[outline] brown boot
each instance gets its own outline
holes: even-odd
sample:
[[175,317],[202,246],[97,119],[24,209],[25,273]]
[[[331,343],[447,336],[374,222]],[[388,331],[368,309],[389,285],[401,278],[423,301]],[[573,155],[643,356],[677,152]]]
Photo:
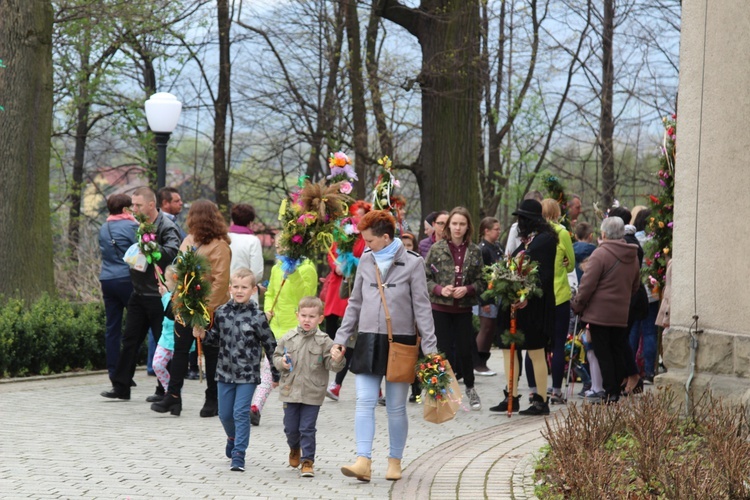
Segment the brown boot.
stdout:
[[289,465],[294,468],[298,468],[300,464],[301,452],[301,448],[290,448],[289,459]]
[[393,481],[398,480],[402,478],[401,467],[401,460],[399,459],[388,457],[388,465],[386,475],[386,479]]
[[365,458],[367,457],[358,456],[355,463],[353,465],[341,467],[341,472],[348,477],[354,477],[360,481],[369,482],[371,478],[371,459]]

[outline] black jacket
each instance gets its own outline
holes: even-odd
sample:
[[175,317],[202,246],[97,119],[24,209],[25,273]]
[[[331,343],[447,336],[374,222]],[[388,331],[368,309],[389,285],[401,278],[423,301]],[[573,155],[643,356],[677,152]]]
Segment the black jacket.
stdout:
[[[157,262],[163,273],[166,266],[170,265],[173,261],[177,254],[182,240],[180,236],[179,230],[175,224],[159,212],[154,223],[157,229],[156,233],[157,243],[160,247],[161,259]],[[159,297],[158,285],[153,264],[149,264],[145,272],[130,270],[130,275],[133,286],[134,292],[138,294]]]
[[[503,253],[499,246],[482,239],[479,246],[482,256],[484,266],[488,266],[497,262],[503,257]],[[497,304],[497,299],[486,300],[482,299],[480,295],[479,302],[481,306]]]
[[[557,247],[557,235],[548,231],[537,235],[525,250],[523,245],[516,249],[514,256],[524,249],[529,258],[538,263],[538,274],[543,296],[530,298],[526,307],[516,312],[517,328],[524,336],[524,343],[516,347],[531,350],[546,348],[553,336],[555,311],[554,278],[554,270]],[[510,307],[502,313],[502,331],[509,329],[510,317]]]

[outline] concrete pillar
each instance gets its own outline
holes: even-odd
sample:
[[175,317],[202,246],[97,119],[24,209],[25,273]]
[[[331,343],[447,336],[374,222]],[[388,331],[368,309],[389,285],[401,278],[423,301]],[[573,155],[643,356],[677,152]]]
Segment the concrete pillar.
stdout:
[[727,396],[736,401],[750,402],[750,8],[743,2],[735,0],[690,0],[682,4],[682,21],[678,110],[673,264],[672,329],[664,338],[665,360],[669,372],[657,378],[657,384],[673,386],[683,393],[689,370],[690,336],[689,331],[694,315],[699,316],[698,327],[705,332],[698,335],[696,376],[692,384],[693,394],[699,396],[707,386],[716,394]]

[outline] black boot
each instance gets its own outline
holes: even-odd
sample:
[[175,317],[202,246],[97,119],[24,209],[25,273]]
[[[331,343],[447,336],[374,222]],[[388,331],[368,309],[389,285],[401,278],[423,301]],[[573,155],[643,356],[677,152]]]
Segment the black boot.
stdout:
[[[490,407],[489,410],[495,412],[508,412],[509,396],[508,391],[504,390],[505,399],[496,406]],[[512,412],[518,412],[520,408],[520,396],[512,397]]]
[[211,399],[207,398],[204,403],[203,407],[200,411],[200,417],[212,417],[218,415],[218,401],[215,399]]
[[161,384],[157,385],[156,390],[154,394],[146,398],[146,402],[153,403],[161,401],[164,398],[165,392],[164,388],[163,388]]
[[531,406],[527,409],[519,412],[520,415],[527,415],[531,416],[542,415],[549,415],[550,413],[548,402],[544,401],[539,394],[533,394]]
[[179,416],[181,412],[181,397],[177,396],[173,394],[168,393],[164,395],[163,400],[151,404],[151,410],[160,413],[166,413],[168,412],[175,416]]

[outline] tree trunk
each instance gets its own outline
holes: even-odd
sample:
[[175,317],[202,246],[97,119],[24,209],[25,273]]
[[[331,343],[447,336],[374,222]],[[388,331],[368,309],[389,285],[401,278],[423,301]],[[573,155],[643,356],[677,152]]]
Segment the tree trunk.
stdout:
[[0,70],[0,94],[5,112],[0,112],[0,142],[3,148],[3,159],[0,163],[0,176],[3,194],[0,198],[0,277],[0,294],[20,297],[33,302],[42,292],[51,292],[55,290],[52,254],[52,232],[49,208],[49,185],[50,143],[53,99],[52,90],[52,34],[53,10],[50,0],[3,0],[0,4],[0,58],[7,67]]
[[614,78],[613,55],[614,19],[615,11],[614,0],[604,0],[602,35],[602,77],[600,127],[599,139],[598,143],[601,157],[602,187],[602,205],[604,210],[611,206],[615,197],[616,184],[614,163],[613,140],[615,124],[613,114],[613,92]]
[[362,65],[360,31],[356,0],[347,0],[345,8],[345,17],[350,59],[349,64],[349,77],[351,84],[353,130],[353,137],[355,153],[355,160],[354,164],[358,179],[355,186],[356,192],[355,196],[359,199],[363,199],[366,194],[366,168],[369,155],[368,148],[368,141],[364,83],[362,73]]
[[376,51],[380,19],[376,11],[376,4],[373,5],[366,33],[366,58],[365,62],[368,78],[368,86],[370,93],[378,137],[382,155],[386,155],[393,159],[393,143],[390,131],[387,126],[386,117],[383,104],[378,75],[379,67]]
[[342,4],[338,4],[335,10],[333,22],[335,35],[333,47],[326,51],[330,56],[328,63],[328,72],[323,104],[317,115],[315,130],[311,132],[310,151],[305,174],[313,181],[319,180],[323,173],[322,161],[323,153],[323,141],[328,135],[333,127],[334,115],[334,104],[336,97],[336,91],[344,32],[344,8]]
[[481,160],[480,127],[480,70],[479,33],[480,27],[479,0],[422,0],[419,10],[405,7],[396,0],[380,0],[382,16],[400,25],[418,38],[422,51],[422,68],[419,78],[422,95],[422,143],[419,163],[413,168],[419,184],[422,214],[439,209],[450,209],[459,205],[465,206],[476,219],[478,212],[478,192],[477,167]]
[[72,175],[72,183],[69,198],[70,203],[69,212],[68,235],[68,244],[71,261],[77,262],[77,251],[79,240],[79,234],[83,179],[89,116],[91,105],[89,97],[90,57],[90,45],[83,45],[80,55],[80,75],[78,83],[78,103],[76,107],[76,131]]
[[[141,70],[141,74],[143,81],[143,88],[147,99],[156,92],[156,72],[154,66],[154,56],[140,38],[133,34],[126,34],[125,39],[140,59],[135,65]],[[150,187],[155,191],[157,190],[157,147],[155,135],[151,134],[151,138],[149,143],[143,143],[147,162],[146,169]]]
[[487,216],[496,216],[503,192],[508,183],[508,177],[502,175],[502,165],[501,152],[503,136],[498,133],[499,124],[500,100],[503,90],[503,67],[505,63],[505,48],[506,36],[505,31],[506,9],[506,2],[502,2],[498,20],[500,37],[497,52],[497,62],[496,89],[493,95],[492,86],[492,76],[489,61],[490,60],[488,38],[490,30],[488,8],[486,2],[482,7],[482,75],[484,86],[484,93],[485,111],[488,123],[488,160],[487,169],[480,169],[480,183],[482,187],[482,202],[484,211]]
[[216,202],[221,210],[228,215],[229,207],[228,184],[229,177],[226,153],[226,129],[227,115],[230,99],[230,79],[231,73],[230,50],[230,30],[231,22],[229,12],[229,0],[217,0],[219,40],[219,77],[217,97],[214,103],[215,118],[213,142],[214,178],[216,198]]

